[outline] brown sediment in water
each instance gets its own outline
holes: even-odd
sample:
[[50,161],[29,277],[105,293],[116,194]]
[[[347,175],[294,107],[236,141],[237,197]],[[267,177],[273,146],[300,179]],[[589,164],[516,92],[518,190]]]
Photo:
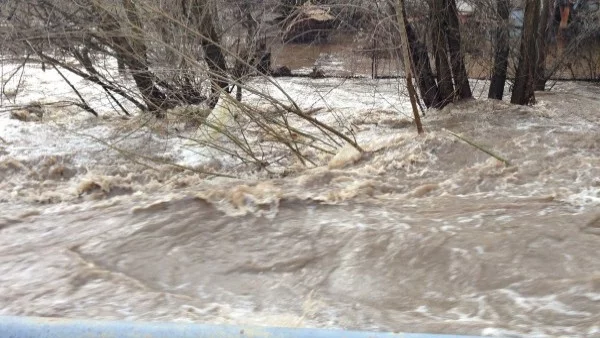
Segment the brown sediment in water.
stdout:
[[[598,334],[600,285],[598,281],[600,237],[594,233],[600,198],[600,139],[595,131],[600,125],[596,87],[574,87],[563,93],[540,93],[538,106],[524,108],[486,100],[461,103],[426,114],[427,135],[419,138],[412,129],[377,122],[395,117],[384,109],[358,112],[350,118],[361,122],[359,136],[366,153],[359,156],[346,148],[333,157],[323,157],[317,168],[297,170],[284,177],[257,172],[248,173],[246,179],[207,179],[164,166],[154,170],[116,161],[85,170],[66,159],[35,163],[22,160],[7,165],[10,182],[0,182],[10,193],[21,183],[26,194],[10,200],[0,221],[0,302],[3,314],[36,315],[115,319],[186,320],[219,323],[337,327],[353,329],[478,334],[593,336]],[[40,186],[26,175],[34,169],[49,186],[66,196],[60,203],[45,205],[30,203],[31,195],[40,195]],[[510,167],[443,131],[449,129],[511,160]],[[60,164],[78,170],[75,176],[55,180],[49,169]],[[127,189],[126,195],[110,195],[113,190]],[[78,199],[77,188],[86,193]]]

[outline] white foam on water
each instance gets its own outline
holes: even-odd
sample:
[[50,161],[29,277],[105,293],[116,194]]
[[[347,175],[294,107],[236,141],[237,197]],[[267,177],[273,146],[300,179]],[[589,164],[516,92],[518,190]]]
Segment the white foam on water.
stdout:
[[588,317],[594,315],[588,312],[575,310],[571,308],[557,299],[557,295],[548,295],[536,297],[526,297],[513,290],[507,289],[503,289],[498,291],[506,295],[518,306],[522,308],[527,312],[531,311],[548,310],[565,315],[579,317]]
[[579,192],[570,194],[563,200],[575,206],[580,207],[591,207],[600,205],[600,186],[598,187],[590,187],[581,189]]

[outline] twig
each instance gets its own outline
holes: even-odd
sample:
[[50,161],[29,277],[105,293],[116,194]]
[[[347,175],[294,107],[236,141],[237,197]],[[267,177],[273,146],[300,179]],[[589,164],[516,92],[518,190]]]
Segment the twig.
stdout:
[[115,97],[110,91],[109,89],[103,86],[103,88],[107,95],[112,99],[125,115],[130,116],[132,115],[125,109],[125,108]]
[[341,138],[353,147],[358,151],[362,153],[364,151],[358,144],[348,137],[342,133],[336,130],[330,126],[326,124],[321,122],[314,118],[305,114],[300,108],[293,107],[285,107],[288,111],[296,115],[309,122],[320,129],[324,129],[333,134]]
[[[76,105],[92,114],[97,117],[98,113],[90,106],[76,88],[66,77],[58,68],[55,63],[50,63],[54,69],[67,84],[74,92],[78,97],[82,103],[75,103]],[[25,41],[31,49],[32,51],[37,52],[40,58],[42,54],[35,49],[31,43],[27,39]]]
[[79,76],[84,79],[96,84],[109,90],[123,97],[134,104],[137,108],[144,112],[147,108],[141,103],[132,96],[128,94],[125,90],[115,85],[110,84],[102,82],[97,76],[87,74],[82,71],[68,65],[58,60],[40,52],[38,52],[39,57],[43,60],[45,60],[49,63],[58,65],[62,68],[74,74]]
[[123,106],[114,96],[109,89],[104,83],[103,81],[110,82],[104,77],[100,79],[100,74],[93,66],[93,64],[87,52],[81,53],[74,49],[73,54],[80,62],[88,72],[90,76],[94,76],[103,83],[101,86],[108,96],[112,99],[125,115],[130,116],[130,114]]
[[507,166],[509,166],[510,162],[504,158],[496,154],[491,151],[484,148],[483,146],[479,145],[472,141],[458,134],[444,128],[443,130],[447,131],[449,133],[459,139],[472,146],[489,155],[502,162]]
[[5,81],[3,78],[2,87],[2,92],[9,102],[10,102],[10,100],[9,95],[6,94],[5,89],[6,89],[5,85],[21,70],[21,72],[15,91],[15,99],[18,94],[20,87],[22,83],[26,63],[28,62],[30,58],[30,54],[28,53],[26,57],[25,57],[23,61]]
[[51,63],[52,66],[55,70],[67,84],[74,92],[78,97],[80,99],[81,103],[74,103],[74,104],[97,117],[98,117],[98,113],[92,108],[91,107],[79,92],[75,86],[68,80],[58,68],[55,64]]

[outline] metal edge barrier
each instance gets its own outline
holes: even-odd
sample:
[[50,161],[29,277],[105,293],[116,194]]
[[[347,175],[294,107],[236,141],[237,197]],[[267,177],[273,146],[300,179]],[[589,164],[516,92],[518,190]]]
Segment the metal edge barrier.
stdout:
[[467,338],[471,336],[412,333],[385,333],[320,329],[247,326],[213,325],[197,324],[112,321],[104,321],[52,318],[30,317],[0,316],[0,338],[60,338],[64,337],[107,338],[156,338],[160,337],[177,338],[267,338],[354,338]]

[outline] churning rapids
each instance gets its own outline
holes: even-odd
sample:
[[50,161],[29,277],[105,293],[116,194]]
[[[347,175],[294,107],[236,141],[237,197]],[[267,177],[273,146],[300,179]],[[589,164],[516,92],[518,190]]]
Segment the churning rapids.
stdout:
[[[74,137],[60,123],[16,121],[1,115],[0,172],[0,314],[50,316],[78,318],[179,321],[508,336],[600,336],[600,86],[564,82],[548,93],[539,93],[535,107],[522,107],[480,99],[429,112],[423,121],[428,133],[419,137],[407,119],[408,105],[386,94],[380,97],[372,93],[395,88],[392,81],[381,81],[376,89],[373,81],[354,80],[332,85],[328,80],[282,79],[290,91],[318,93],[308,105],[324,106],[319,99],[330,99],[322,119],[333,109],[346,110],[366,152],[363,156],[345,148],[333,158],[324,158],[317,168],[291,170],[283,176],[231,169],[241,179],[205,178],[160,164],[152,170],[120,159],[97,142]],[[144,151],[162,152],[171,159],[185,161],[183,148],[167,146],[167,136],[131,137],[130,143]],[[86,115],[71,123],[96,136],[113,127],[116,118],[97,119]],[[460,134],[509,160],[509,166],[452,136],[447,130]],[[205,165],[227,171],[228,161],[213,159]],[[60,121],[71,119],[66,112],[54,112]]]

